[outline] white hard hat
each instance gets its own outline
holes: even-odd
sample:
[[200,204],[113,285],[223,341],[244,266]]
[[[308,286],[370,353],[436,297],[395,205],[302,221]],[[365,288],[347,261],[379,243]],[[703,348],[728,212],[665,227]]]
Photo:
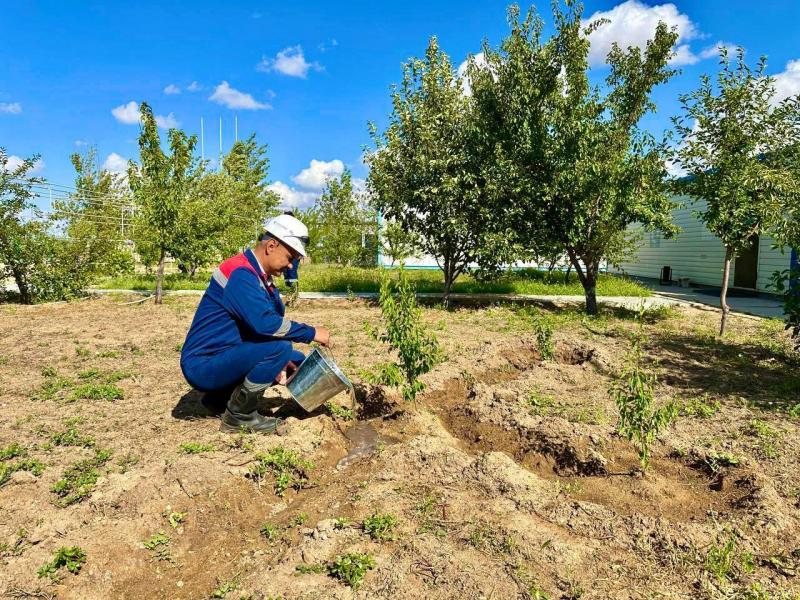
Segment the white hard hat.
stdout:
[[308,243],[308,229],[300,220],[290,215],[283,214],[269,219],[264,223],[264,231],[279,240],[302,256],[306,257],[306,246]]

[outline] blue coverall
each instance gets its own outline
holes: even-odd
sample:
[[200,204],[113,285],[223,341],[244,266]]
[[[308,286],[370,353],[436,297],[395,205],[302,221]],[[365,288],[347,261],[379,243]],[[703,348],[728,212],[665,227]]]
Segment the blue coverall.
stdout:
[[194,388],[206,392],[229,389],[245,380],[256,384],[271,385],[289,361],[299,364],[305,358],[304,353],[292,349],[292,341],[310,343],[317,333],[312,326],[292,321],[285,317],[285,308],[278,291],[261,267],[252,251],[248,249],[244,254],[226,260],[214,272],[208,287],[199,304],[181,352],[181,368],[186,379]]

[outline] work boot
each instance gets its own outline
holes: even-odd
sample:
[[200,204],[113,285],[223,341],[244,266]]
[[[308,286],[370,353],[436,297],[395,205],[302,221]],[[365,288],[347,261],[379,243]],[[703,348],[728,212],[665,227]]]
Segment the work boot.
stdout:
[[263,433],[271,433],[275,432],[282,419],[262,416],[257,410],[257,403],[267,386],[262,386],[246,381],[234,389],[221,420],[220,431],[231,433],[243,431]]
[[212,414],[218,416],[224,412],[235,386],[220,390],[216,390],[205,392],[202,395],[200,401],[204,408]]

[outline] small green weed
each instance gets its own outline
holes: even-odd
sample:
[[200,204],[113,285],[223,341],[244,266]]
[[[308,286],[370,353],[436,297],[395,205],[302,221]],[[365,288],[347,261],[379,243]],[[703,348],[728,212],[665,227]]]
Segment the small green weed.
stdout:
[[529,413],[534,416],[545,416],[550,413],[552,409],[556,406],[556,402],[554,398],[550,396],[541,394],[536,391],[532,391],[528,396],[526,400],[529,407]]
[[697,397],[693,397],[685,400],[679,404],[679,415],[684,416],[693,417],[701,419],[709,418],[715,414],[720,410],[721,406],[720,401],[709,398],[707,394]]
[[555,355],[555,349],[553,341],[553,323],[551,318],[538,309],[534,308],[530,313],[533,330],[536,338],[537,346],[543,360],[552,360]]
[[10,462],[7,458],[0,462],[0,487],[4,486],[10,479],[13,473],[19,471],[27,471],[38,477],[44,472],[44,464],[37,459],[26,459]]
[[291,523],[296,526],[301,526],[308,522],[309,518],[308,514],[304,512],[300,512],[292,518]]
[[330,401],[326,402],[325,406],[329,413],[335,418],[340,419],[345,421],[349,421],[354,419],[354,413],[352,408],[344,407]]
[[346,517],[340,517],[335,519],[334,525],[334,529],[338,530],[342,530],[350,525],[350,520]]
[[512,554],[516,548],[516,544],[513,538],[509,535],[504,535],[498,532],[496,527],[486,522],[479,522],[474,525],[468,536],[468,542],[474,547],[479,550],[486,550],[488,549],[505,554]]
[[68,401],[72,402],[78,400],[101,400],[112,401],[119,400],[124,398],[124,392],[120,388],[113,384],[107,384],[87,383],[79,386],[74,389],[69,397]]
[[276,541],[280,536],[280,532],[276,526],[270,523],[266,522],[261,526],[259,532],[267,541],[271,542]]
[[255,457],[256,464],[252,466],[248,475],[251,478],[260,483],[268,473],[275,477],[274,492],[281,497],[288,488],[300,489],[308,484],[308,473],[313,467],[313,463],[300,458],[296,452],[286,449],[282,446],[278,446],[265,453],[257,453]]
[[365,519],[362,524],[363,529],[372,539],[381,541],[394,539],[394,535],[398,522],[396,517],[390,514],[380,514],[376,512]]
[[181,525],[185,523],[188,513],[182,512],[172,511],[167,516],[167,520],[169,524],[172,529],[178,529]]
[[86,554],[78,545],[71,547],[62,547],[57,550],[53,558],[50,562],[44,564],[37,572],[39,578],[48,577],[54,580],[59,578],[58,574],[59,570],[63,567],[72,574],[78,574],[86,560]]
[[760,457],[766,459],[770,460],[778,457],[779,453],[778,445],[783,436],[783,432],[770,426],[767,422],[759,419],[755,419],[750,421],[744,432],[748,435],[757,438],[757,450]]
[[754,568],[753,557],[751,553],[744,551],[740,551],[737,547],[736,538],[732,533],[722,546],[712,545],[707,554],[705,562],[705,569],[710,573],[716,577],[719,582],[724,584],[731,579],[738,579],[742,574],[752,572]]
[[374,569],[376,565],[374,559],[368,554],[350,553],[337,556],[328,566],[328,574],[332,577],[341,581],[355,590],[359,588],[363,581],[365,575],[368,570]]
[[54,367],[47,366],[42,368],[42,375],[46,378],[35,398],[42,401],[49,400],[58,400],[63,399],[63,393],[74,386],[74,381],[66,377],[60,376]]
[[162,531],[160,531],[143,542],[144,547],[152,552],[154,560],[172,562],[173,560],[169,548],[172,539]]
[[236,590],[239,582],[239,574],[238,574],[228,580],[224,580],[220,578],[217,578],[218,586],[212,593],[210,598],[217,599],[221,599],[225,598],[227,594]]
[[304,564],[298,564],[295,568],[295,574],[298,575],[314,573],[318,574],[324,572],[325,568],[324,564],[314,564],[310,565]]
[[96,356],[99,358],[117,358],[119,357],[119,353],[118,351],[110,350],[103,350],[105,351],[101,351],[97,352]]
[[179,448],[179,452],[185,454],[199,454],[207,452],[211,452],[215,450],[214,446],[210,444],[205,444],[199,443],[189,442],[180,444]]
[[9,359],[7,356],[1,355],[0,356],[0,366],[5,366],[9,364]]
[[109,459],[111,455],[110,451],[95,449],[95,457],[77,462],[66,470],[62,478],[53,486],[52,491],[61,499],[56,502],[59,506],[64,507],[80,501],[90,495],[100,475],[97,469],[105,464]]
[[75,427],[71,427],[66,430],[58,433],[53,434],[50,438],[50,443],[56,446],[70,446],[90,448],[95,446],[96,442],[94,438],[90,436],[84,436]]
[[6,461],[12,458],[27,456],[27,450],[23,447],[17,443],[13,443],[8,446],[4,448],[0,448],[0,461]]

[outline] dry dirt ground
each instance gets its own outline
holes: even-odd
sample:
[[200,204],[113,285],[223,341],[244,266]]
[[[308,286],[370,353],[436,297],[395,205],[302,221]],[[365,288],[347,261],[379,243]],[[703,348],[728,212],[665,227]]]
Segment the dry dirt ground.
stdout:
[[[0,465],[19,465],[0,489],[0,596],[15,598],[495,598],[800,598],[800,493],[798,419],[787,412],[800,413],[800,377],[778,323],[733,316],[728,338],[716,340],[717,313],[687,309],[649,314],[644,328],[646,356],[658,373],[657,401],[675,400],[683,408],[675,424],[654,443],[650,468],[642,474],[632,447],[616,433],[617,411],[607,389],[624,364],[636,324],[622,312],[587,320],[572,312],[545,313],[555,327],[555,358],[542,361],[529,312],[504,308],[425,309],[425,319],[442,343],[447,359],[424,378],[427,388],[416,407],[401,404],[394,391],[358,384],[359,421],[334,416],[325,408],[306,416],[281,406],[281,390],[270,390],[261,409],[289,414],[283,436],[225,435],[180,375],[179,350],[198,299],[169,298],[159,307],[121,297],[31,307],[0,305],[0,449],[17,448]],[[391,357],[365,330],[365,323],[379,325],[379,309],[359,300],[304,302],[289,313],[298,320],[332,326],[337,362],[360,384],[367,369]],[[369,554],[375,561],[356,591],[328,572],[337,557],[350,552]],[[282,496],[269,466],[253,477],[258,455],[280,447],[311,463],[286,471]],[[79,546],[87,556],[78,575],[60,567],[52,576],[36,574],[60,547]],[[79,485],[66,491],[62,479]]]

